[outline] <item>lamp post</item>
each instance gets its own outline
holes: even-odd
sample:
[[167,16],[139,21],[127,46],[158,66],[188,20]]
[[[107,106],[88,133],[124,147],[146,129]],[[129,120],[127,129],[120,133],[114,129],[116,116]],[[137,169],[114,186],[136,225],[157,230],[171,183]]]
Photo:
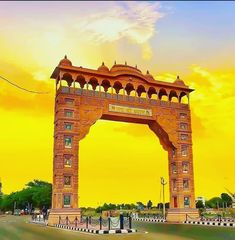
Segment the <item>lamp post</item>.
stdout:
[[165,178],[161,177],[161,184],[163,188],[163,219],[165,219],[165,193],[164,188],[167,183],[164,179]]

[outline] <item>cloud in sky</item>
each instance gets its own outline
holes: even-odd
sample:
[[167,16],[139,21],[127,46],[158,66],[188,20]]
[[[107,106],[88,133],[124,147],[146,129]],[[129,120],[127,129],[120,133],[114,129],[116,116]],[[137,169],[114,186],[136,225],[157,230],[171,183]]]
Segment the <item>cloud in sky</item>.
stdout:
[[[197,95],[194,96],[194,99],[198,101],[198,100],[201,101],[206,99],[206,103],[208,106],[208,104],[212,105],[219,100],[219,101],[223,101],[227,98],[233,97],[235,93],[234,88],[234,84],[233,80],[235,76],[235,71],[231,70],[227,72],[223,71],[224,72],[214,71],[212,72],[200,66],[196,65],[193,65],[190,67],[192,71],[192,76],[190,76],[190,80],[189,82],[192,88],[198,89],[200,90]],[[210,97],[207,96],[209,95]]]
[[31,73],[24,70],[18,66],[13,64],[9,64],[2,62],[0,67],[0,71],[5,78],[14,83],[27,89],[35,91],[50,92],[47,94],[36,94],[27,92],[17,88],[11,85],[4,80],[0,79],[0,110],[12,111],[28,113],[33,116],[45,115],[48,116],[53,109],[54,83],[53,81],[46,81],[45,79],[47,75],[40,71]]
[[188,78],[188,82],[191,87],[195,89],[195,92],[192,93],[190,98],[191,106],[195,114],[200,117],[201,121],[207,132],[207,136],[224,135],[231,136],[231,126],[235,120],[235,112],[233,108],[231,108],[235,103],[235,97],[234,84],[233,79],[235,78],[235,74],[234,70],[219,72],[221,71],[211,71],[198,65],[194,65],[190,67],[192,71],[191,75]]
[[125,38],[131,42],[137,44],[141,46],[143,58],[148,59],[152,57],[151,49],[148,42],[151,38],[156,32],[155,26],[158,20],[165,15],[160,11],[160,6],[159,2],[150,3],[144,2],[128,2],[123,4],[119,4],[108,10],[106,12],[94,13],[91,14],[79,21],[76,27],[83,34],[92,42],[97,45],[101,43],[118,41],[123,38]]
[[[215,37],[198,30],[204,27],[213,29],[215,21],[207,22],[208,17],[221,18],[225,16],[210,14],[201,19],[201,8],[199,12],[188,3],[189,9],[185,11],[181,3],[173,8],[175,14],[169,14],[168,3],[144,2],[66,2],[6,3],[0,3],[1,27],[0,50],[1,54],[0,65],[1,74],[16,83],[29,89],[50,92],[44,96],[24,92],[0,80],[0,102],[1,128],[0,141],[2,145],[0,153],[3,159],[9,160],[1,165],[0,174],[4,182],[4,192],[19,189],[36,174],[41,179],[51,181],[53,144],[53,117],[55,86],[54,81],[49,79],[51,73],[65,53],[75,66],[82,66],[96,69],[103,60],[110,67],[115,60],[133,65],[137,63],[141,70],[148,70],[159,80],[173,82],[178,74],[191,87],[195,89],[190,98],[192,117],[195,170],[196,195],[212,196],[221,192],[225,185],[232,189],[233,180],[224,180],[218,176],[233,176],[234,155],[231,151],[233,147],[235,112],[234,56],[231,51],[233,44],[227,41],[231,31],[230,25],[221,25],[220,41]],[[100,191],[99,185],[107,184],[107,174],[111,188],[117,189],[127,182],[123,174],[121,182],[116,183],[112,172],[128,174],[132,190],[137,186],[142,188],[141,193],[137,187],[135,192],[120,193],[120,200],[131,201],[130,195],[144,201],[150,199],[157,200],[154,192],[158,191],[158,187],[150,177],[159,177],[155,174],[167,175],[167,161],[155,161],[168,158],[154,134],[147,126],[106,122],[102,125],[98,122],[91,129],[90,133],[81,143],[81,166],[82,172],[80,193],[83,205],[95,204],[92,194],[98,196],[103,201],[112,201],[109,193]],[[94,182],[86,172],[92,170],[92,177],[97,179],[95,188]],[[99,190],[95,193],[87,191],[92,187]],[[107,166],[97,171],[97,167],[101,164]],[[123,166],[128,164],[129,168],[123,173]],[[26,166],[30,166],[34,170],[30,174]],[[9,161],[15,165],[14,169],[9,168]],[[152,54],[156,56],[149,61],[145,61],[151,58]],[[44,166],[45,172],[39,169]],[[195,62],[199,64],[191,66]]]

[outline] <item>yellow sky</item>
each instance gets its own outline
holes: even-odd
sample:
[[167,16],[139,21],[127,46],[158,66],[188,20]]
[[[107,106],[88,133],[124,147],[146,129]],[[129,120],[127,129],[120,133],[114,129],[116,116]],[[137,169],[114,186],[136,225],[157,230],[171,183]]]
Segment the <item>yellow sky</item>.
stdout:
[[[0,119],[1,123],[0,144],[0,174],[3,184],[3,191],[7,193],[20,189],[29,181],[36,178],[52,182],[53,127],[54,90],[54,81],[49,79],[51,73],[62,57],[66,53],[75,66],[82,66],[90,68],[97,68],[103,60],[110,68],[114,61],[123,62],[127,61],[131,65],[137,65],[144,72],[148,69],[159,80],[173,81],[178,73],[189,86],[195,89],[190,100],[192,115],[193,143],[196,196],[204,196],[209,198],[225,191],[225,187],[235,192],[234,157],[233,151],[234,144],[233,137],[235,133],[234,125],[235,119],[235,80],[234,56],[226,55],[227,49],[219,53],[220,58],[216,59],[209,53],[204,52],[204,56],[200,53],[188,54],[191,48],[190,43],[187,50],[185,44],[172,46],[174,54],[167,47],[163,50],[158,47],[163,44],[165,31],[161,29],[161,22],[167,21],[168,17],[161,9],[159,4],[155,4],[141,2],[135,5],[123,6],[119,3],[111,2],[102,8],[100,4],[95,12],[91,8],[84,19],[84,11],[79,15],[64,13],[58,21],[51,19],[46,24],[47,15],[40,21],[29,12],[22,15],[16,16],[22,21],[17,21],[13,16],[8,19],[1,19],[0,57],[0,74],[27,88],[39,91],[51,91],[45,95],[37,95],[21,91],[0,80]],[[80,142],[80,186],[79,190],[81,206],[93,206],[106,202],[120,203],[141,201],[146,202],[150,199],[156,204],[159,200],[160,190],[159,180],[161,175],[167,178],[167,154],[162,148],[156,136],[144,125],[111,122],[99,120],[91,129],[87,137]],[[179,55],[180,62],[174,58],[168,58],[170,54]],[[10,6],[7,10],[11,9],[16,11],[17,7]],[[173,31],[171,36],[176,37]],[[157,28],[159,23],[161,31]],[[208,59],[205,64],[204,58]]]

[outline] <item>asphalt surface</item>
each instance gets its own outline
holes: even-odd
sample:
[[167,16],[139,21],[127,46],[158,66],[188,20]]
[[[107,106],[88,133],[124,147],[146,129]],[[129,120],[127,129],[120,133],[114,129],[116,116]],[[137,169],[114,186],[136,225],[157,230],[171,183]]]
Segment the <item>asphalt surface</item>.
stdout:
[[104,235],[97,235],[66,230],[43,226],[29,223],[29,217],[25,216],[0,216],[0,240],[76,240],[89,240],[94,239],[111,240],[115,239],[128,240],[224,240],[235,240],[235,228],[215,227],[200,226],[176,224],[147,223],[143,222],[133,222],[133,228],[135,228],[139,231],[136,233],[126,234]]

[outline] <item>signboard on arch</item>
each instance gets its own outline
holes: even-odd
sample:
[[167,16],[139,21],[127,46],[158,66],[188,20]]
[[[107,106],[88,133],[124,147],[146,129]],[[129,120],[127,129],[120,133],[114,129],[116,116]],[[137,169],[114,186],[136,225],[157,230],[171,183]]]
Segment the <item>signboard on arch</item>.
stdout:
[[109,111],[114,112],[118,112],[120,113],[131,114],[145,116],[150,116],[151,118],[152,114],[152,110],[150,109],[138,108],[134,107],[124,106],[119,105],[109,104]]

